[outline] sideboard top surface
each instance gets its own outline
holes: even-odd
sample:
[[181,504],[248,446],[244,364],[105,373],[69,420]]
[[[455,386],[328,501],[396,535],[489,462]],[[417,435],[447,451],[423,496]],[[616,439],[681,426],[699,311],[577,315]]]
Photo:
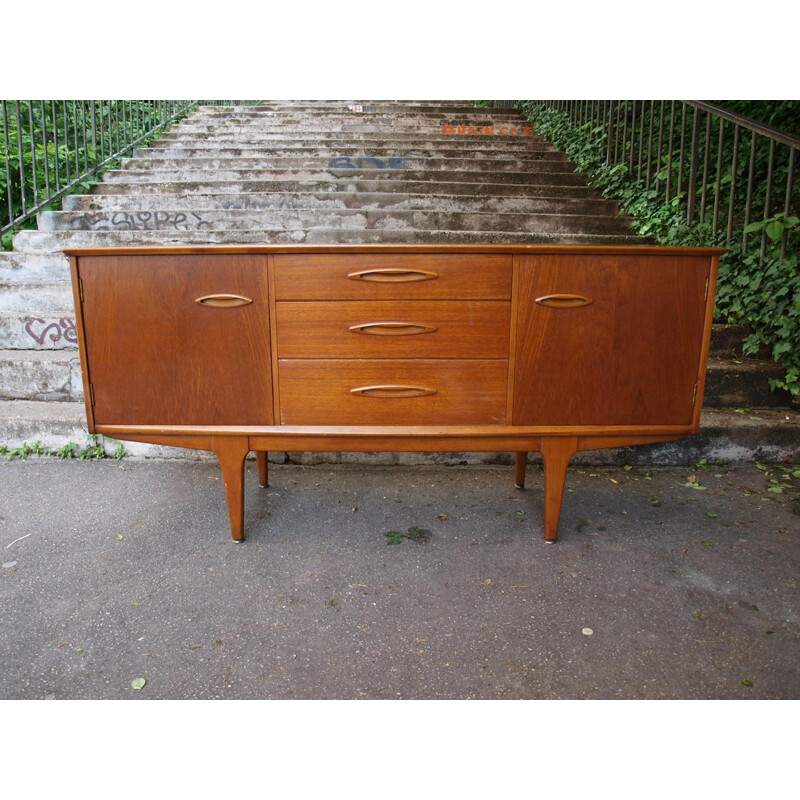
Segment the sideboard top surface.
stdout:
[[463,253],[540,254],[653,255],[679,255],[713,256],[725,253],[726,248],[700,247],[670,247],[646,245],[615,246],[595,245],[544,245],[540,244],[522,245],[473,244],[346,244],[324,245],[294,244],[252,244],[248,245],[203,245],[74,248],[66,248],[62,251],[68,256],[173,254],[177,255],[208,254],[354,253]]

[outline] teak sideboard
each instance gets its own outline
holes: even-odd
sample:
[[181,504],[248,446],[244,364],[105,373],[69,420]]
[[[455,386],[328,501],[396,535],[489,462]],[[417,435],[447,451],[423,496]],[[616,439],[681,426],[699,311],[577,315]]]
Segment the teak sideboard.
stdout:
[[523,486],[529,450],[542,453],[545,478],[544,535],[548,543],[556,540],[568,463],[577,451],[669,441],[698,433],[720,248],[428,245],[295,246],[266,245],[69,249],[89,432],[126,440],[214,451],[221,464],[233,539],[244,539],[244,464],[249,451],[256,451],[260,485],[267,485],[267,451],[515,451],[515,484]]

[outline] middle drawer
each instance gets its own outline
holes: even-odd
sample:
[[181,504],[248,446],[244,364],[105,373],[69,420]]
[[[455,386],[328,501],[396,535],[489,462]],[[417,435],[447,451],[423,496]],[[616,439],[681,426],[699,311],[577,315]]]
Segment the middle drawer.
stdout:
[[461,301],[350,301],[328,302],[280,302],[276,303],[277,353],[279,359],[336,358],[459,358],[508,359],[510,331],[510,303],[506,301]]

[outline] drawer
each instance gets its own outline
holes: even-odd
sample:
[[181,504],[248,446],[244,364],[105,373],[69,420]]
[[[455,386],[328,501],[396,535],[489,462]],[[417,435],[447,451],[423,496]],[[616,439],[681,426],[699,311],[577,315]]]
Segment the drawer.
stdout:
[[436,425],[504,424],[506,419],[508,361],[498,360],[282,360],[278,362],[281,424],[300,425]]
[[506,301],[344,301],[340,302],[277,302],[277,350],[279,358],[477,358],[500,359],[508,357],[510,329],[510,303]]
[[469,299],[510,300],[512,277],[512,257],[508,255],[484,254],[376,254],[278,254],[274,256],[275,278],[275,296],[277,300],[444,299]]

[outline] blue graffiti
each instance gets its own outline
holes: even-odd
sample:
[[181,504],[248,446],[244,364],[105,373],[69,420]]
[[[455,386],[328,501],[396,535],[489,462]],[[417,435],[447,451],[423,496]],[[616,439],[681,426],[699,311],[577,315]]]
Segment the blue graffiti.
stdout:
[[375,157],[352,157],[344,156],[334,158],[329,162],[328,167],[334,169],[363,169],[367,168],[388,169],[409,169],[413,166],[406,158],[400,157],[389,157],[384,159]]

